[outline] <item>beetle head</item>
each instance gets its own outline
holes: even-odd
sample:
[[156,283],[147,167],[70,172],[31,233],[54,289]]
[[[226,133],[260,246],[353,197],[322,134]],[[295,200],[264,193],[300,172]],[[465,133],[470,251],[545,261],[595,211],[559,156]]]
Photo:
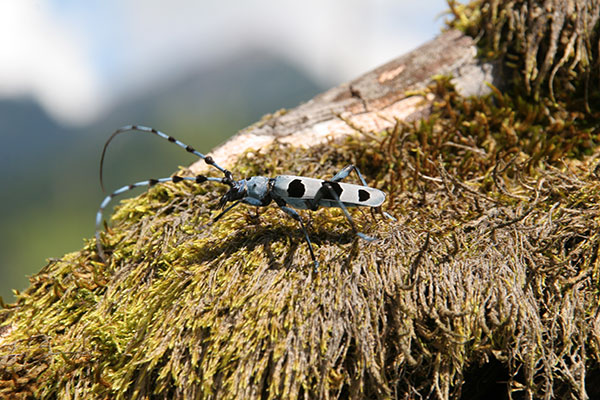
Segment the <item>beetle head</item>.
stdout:
[[247,193],[246,180],[242,180],[238,181],[231,181],[230,186],[232,187],[224,194],[219,203],[219,208],[223,208],[226,203],[239,200],[245,197]]

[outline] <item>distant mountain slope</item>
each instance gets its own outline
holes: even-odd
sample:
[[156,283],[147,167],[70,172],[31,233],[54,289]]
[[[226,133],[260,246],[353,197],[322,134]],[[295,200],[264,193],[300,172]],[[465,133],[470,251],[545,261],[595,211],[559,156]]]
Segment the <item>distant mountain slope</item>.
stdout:
[[[206,151],[263,115],[283,107],[291,107],[309,99],[324,89],[290,64],[274,56],[256,51],[250,51],[212,67],[176,73],[121,101],[97,122],[82,128],[66,128],[55,123],[37,104],[27,100],[14,101],[4,100],[0,102],[0,210],[0,276],[6,277],[0,283],[0,295],[11,301],[10,288],[26,287],[25,275],[41,269],[46,258],[60,256],[65,252],[81,247],[81,239],[92,236],[94,214],[102,197],[98,182],[98,162],[103,143],[114,129],[124,124],[141,123],[155,126]],[[132,135],[115,141],[108,154],[106,173],[108,188],[112,189],[137,179],[168,175],[179,165],[189,165],[194,159],[190,155],[155,138]]]

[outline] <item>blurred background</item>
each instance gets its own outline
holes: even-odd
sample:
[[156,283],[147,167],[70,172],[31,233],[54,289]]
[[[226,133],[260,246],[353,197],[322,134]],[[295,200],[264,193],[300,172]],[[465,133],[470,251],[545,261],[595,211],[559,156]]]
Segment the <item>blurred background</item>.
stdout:
[[[102,146],[111,133],[122,125],[136,123],[157,127],[205,153],[266,113],[298,105],[326,89],[352,79],[416,47],[437,35],[443,24],[443,13],[447,8],[445,0],[318,0],[290,1],[173,0],[167,3],[159,0],[0,0],[0,294],[6,302],[14,301],[12,290],[22,290],[28,286],[27,276],[41,270],[47,259],[80,249],[85,238],[93,237],[95,214],[103,197],[97,177]],[[108,190],[145,178],[169,176],[180,165],[190,165],[196,158],[150,134],[121,136],[111,144],[105,163],[105,183]]]

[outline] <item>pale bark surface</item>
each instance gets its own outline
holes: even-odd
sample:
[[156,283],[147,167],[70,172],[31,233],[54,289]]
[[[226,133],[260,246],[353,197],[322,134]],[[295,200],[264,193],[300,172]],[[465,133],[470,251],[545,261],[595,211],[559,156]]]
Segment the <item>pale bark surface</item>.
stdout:
[[[401,56],[352,81],[331,89],[289,111],[274,115],[241,131],[224,144],[215,149],[211,154],[220,165],[229,166],[238,155],[249,149],[258,150],[276,140],[300,146],[309,146],[322,143],[328,139],[356,133],[357,129],[366,132],[379,132],[394,126],[398,120],[409,121],[424,117],[429,111],[431,97],[427,98],[414,92],[424,89],[436,75],[455,76],[454,84],[462,95],[481,95],[489,92],[488,83],[498,84],[498,77],[492,64],[482,63],[475,58],[477,52],[473,38],[451,29],[406,55]],[[204,163],[200,160],[191,167],[197,172],[205,169]]]

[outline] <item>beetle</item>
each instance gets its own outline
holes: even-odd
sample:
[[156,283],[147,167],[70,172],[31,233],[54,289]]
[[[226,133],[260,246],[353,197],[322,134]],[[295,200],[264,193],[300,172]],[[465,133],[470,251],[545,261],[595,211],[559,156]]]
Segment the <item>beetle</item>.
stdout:
[[[107,195],[102,202],[96,215],[96,230],[95,235],[98,254],[105,261],[105,257],[100,238],[100,228],[104,210],[114,197],[135,188],[145,186],[151,187],[160,183],[171,182],[192,181],[197,183],[216,182],[227,185],[231,188],[220,198],[219,207],[222,211],[211,222],[215,222],[240,203],[260,207],[266,206],[273,202],[284,212],[299,223],[304,235],[316,270],[319,266],[312,244],[302,218],[295,209],[306,209],[314,211],[321,207],[336,207],[341,208],[356,235],[369,242],[376,239],[357,230],[347,208],[363,206],[377,208],[385,201],[386,196],[383,191],[368,186],[358,168],[351,164],[345,167],[329,180],[289,175],[280,175],[273,178],[262,176],[254,176],[236,181],[230,171],[218,165],[211,156],[207,156],[199,152],[192,147],[156,129],[140,125],[127,125],[116,130],[105,143],[102,153],[100,165],[100,182],[103,190],[103,169],[104,159],[108,145],[118,134],[133,131],[152,133],[180,147],[204,160],[208,164],[219,170],[224,175],[222,178],[198,175],[192,177],[175,175],[170,177],[140,181],[120,188]],[[354,170],[362,185],[341,182]],[[396,220],[384,212],[385,217]]]

